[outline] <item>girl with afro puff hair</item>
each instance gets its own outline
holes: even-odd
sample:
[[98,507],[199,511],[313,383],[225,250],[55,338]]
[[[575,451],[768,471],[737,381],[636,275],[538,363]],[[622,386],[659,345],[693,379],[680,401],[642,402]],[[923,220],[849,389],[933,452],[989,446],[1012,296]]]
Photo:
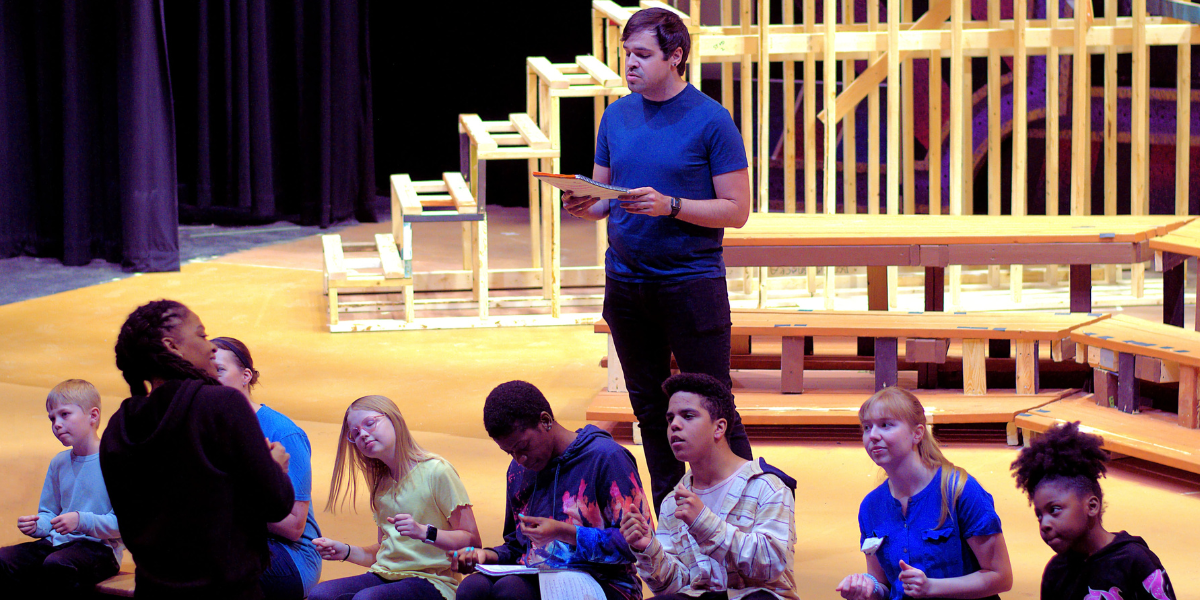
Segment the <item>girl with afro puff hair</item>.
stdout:
[[1041,538],[1057,553],[1045,567],[1041,585],[1041,599],[1046,600],[1175,600],[1175,595],[1168,576],[1158,558],[1141,538],[1123,532],[1111,533],[1104,529],[1102,522],[1104,503],[1099,478],[1105,475],[1108,456],[1102,447],[1102,437],[1080,431],[1078,422],[1056,425],[1034,440],[1012,464],[1017,486],[1028,495],[1038,520]]

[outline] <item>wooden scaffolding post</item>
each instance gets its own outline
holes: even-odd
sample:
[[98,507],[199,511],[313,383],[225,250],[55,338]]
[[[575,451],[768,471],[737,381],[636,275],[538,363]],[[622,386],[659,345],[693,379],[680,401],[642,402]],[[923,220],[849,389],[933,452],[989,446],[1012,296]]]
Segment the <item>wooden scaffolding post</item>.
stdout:
[[[1060,52],[1057,45],[1051,44],[1047,50],[1046,59],[1046,158],[1045,162],[1046,182],[1046,216],[1059,216],[1059,175],[1061,131],[1060,126],[1061,105],[1060,90]],[[1046,2],[1047,26],[1052,35],[1058,29],[1059,7],[1058,2]],[[1059,272],[1058,265],[1049,265],[1047,269],[1047,281],[1052,286],[1058,286]]]
[[1090,151],[1090,74],[1087,64],[1088,51],[1086,37],[1091,25],[1090,3],[1080,1],[1076,6],[1074,16],[1074,51],[1072,59],[1072,114],[1073,118],[1071,138],[1072,146],[1071,215],[1076,216],[1086,215],[1090,200],[1087,196],[1087,180],[1090,175],[1087,171],[1087,155]]
[[1177,47],[1177,78],[1176,149],[1176,191],[1175,214],[1188,216],[1190,208],[1190,161],[1191,143],[1190,138],[1192,93],[1191,92],[1191,44],[1187,41],[1181,41]]
[[[1013,67],[1013,97],[1014,101],[1013,120],[1012,181],[1012,215],[1023,216],[1027,213],[1027,198],[1026,187],[1028,175],[1027,168],[1028,158],[1027,87],[1028,57],[1025,32],[1027,25],[1028,0],[1014,0],[1014,43],[1015,49]],[[1010,287],[1013,301],[1019,303],[1022,295],[1023,265],[1010,265]]]
[[[823,55],[823,76],[824,106],[831,109],[836,103],[837,92],[836,83],[836,49],[837,7],[836,0],[824,0],[823,14],[825,29]],[[836,214],[836,182],[837,162],[836,149],[837,143],[836,120],[828,119],[824,129],[825,136],[824,159],[824,214]],[[825,309],[833,310],[836,296],[836,268],[826,266],[825,271]]]
[[[769,57],[770,1],[761,0],[757,3],[759,8],[758,19],[758,110],[759,114],[758,147],[758,181],[757,192],[759,213],[769,213],[770,133],[770,62]],[[768,300],[768,282],[769,268],[761,266],[759,272],[758,307],[764,308]]]
[[[805,214],[816,214],[817,193],[816,170],[816,128],[817,122],[815,106],[816,102],[816,57],[810,48],[805,57],[803,71],[804,82],[803,86],[804,124],[804,184],[805,188],[804,209]],[[815,12],[815,0],[804,0],[803,6],[804,32],[811,35],[816,33]],[[807,289],[810,297],[816,294],[816,266],[810,265],[806,267]]]
[[[879,89],[877,85],[872,87],[868,97],[868,167],[867,186],[868,214],[879,214],[882,199],[880,185],[880,163],[881,153],[879,145],[880,115]],[[866,5],[868,12],[868,31],[877,31],[879,27],[879,20],[880,0],[867,0]],[[868,55],[868,63],[873,63],[878,59],[879,55],[878,51],[870,51]]]
[[[901,194],[903,214],[912,214],[916,213],[915,194],[915,163],[914,94],[914,62],[911,53],[908,58],[903,58],[904,54],[899,52],[897,40],[897,52],[901,57],[901,126],[902,189]],[[913,23],[913,9],[911,0],[902,3],[900,19],[908,23]],[[899,38],[899,28],[897,23],[896,37]]]
[[[988,191],[988,215],[993,217],[1001,215],[1001,203],[1002,197],[1001,188],[1002,138],[1001,107],[1002,97],[1001,74],[1001,57],[998,49],[992,46],[987,53],[987,139]],[[1000,25],[1000,2],[987,2],[987,17],[989,29],[998,29]],[[989,265],[988,270],[988,284],[993,289],[1000,287],[1000,265]]]
[[[1131,165],[1132,169],[1131,190],[1131,214],[1136,215],[1148,215],[1149,199],[1149,93],[1149,57],[1146,33],[1147,17],[1146,2],[1133,2],[1133,53],[1132,62],[1133,76],[1131,88],[1132,97],[1131,132]],[[1132,266],[1131,283],[1135,297],[1140,298],[1144,296],[1144,263],[1137,263]]]
[[[852,215],[857,213],[857,177],[858,169],[857,165],[856,104],[854,108],[846,113],[842,120],[842,143],[843,209],[844,213]],[[856,60],[852,54],[842,63],[843,75],[842,93],[853,85],[856,75]],[[856,22],[855,8],[856,0],[843,0],[843,24],[852,25]]]
[[[796,101],[795,61],[786,57],[782,64],[783,90],[783,99],[781,103],[783,114],[783,149],[784,213],[795,213],[797,208],[796,169]],[[795,24],[795,2],[783,2],[782,22],[789,26]]]
[[[966,152],[969,147],[967,141],[970,131],[970,118],[964,115],[968,98],[964,98],[965,91],[970,85],[964,83],[965,64],[969,59],[965,58],[963,37],[965,13],[963,0],[951,0],[950,113],[951,117],[949,169],[949,215],[963,215],[965,184],[964,180]],[[961,267],[957,265],[950,265],[946,272],[951,286],[951,303],[955,308],[961,304]]]
[[938,50],[931,50],[928,67],[929,75],[929,101],[929,141],[927,152],[929,190],[928,209],[930,215],[942,215],[942,117],[942,53]]
[[[1118,118],[1117,109],[1117,58],[1116,47],[1110,44],[1105,48],[1104,59],[1103,111],[1104,117],[1103,139],[1104,165],[1104,214],[1110,216],[1118,214],[1117,207],[1117,150],[1119,143],[1117,137]],[[1115,0],[1104,0],[1105,23],[1110,26],[1116,26],[1117,5]],[[1116,265],[1105,265],[1105,283],[1113,283],[1116,278]]]
[[[887,131],[887,214],[892,215],[900,214],[901,204],[900,194],[901,186],[901,137],[912,132],[903,131],[901,111],[903,88],[909,85],[909,81],[901,81],[901,64],[903,59],[899,49],[899,25],[901,14],[901,2],[888,2],[888,81],[887,96],[888,106]],[[888,287],[889,307],[896,307],[898,303],[898,266],[888,266]]]

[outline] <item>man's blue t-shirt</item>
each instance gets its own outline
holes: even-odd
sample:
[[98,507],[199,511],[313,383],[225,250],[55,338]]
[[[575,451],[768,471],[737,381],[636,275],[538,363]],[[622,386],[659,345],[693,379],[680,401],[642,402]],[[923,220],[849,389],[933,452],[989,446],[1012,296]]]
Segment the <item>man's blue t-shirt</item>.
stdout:
[[[648,101],[641,94],[631,94],[610,105],[603,114],[599,130],[595,161],[599,166],[610,168],[610,184],[629,188],[651,187],[663,194],[697,200],[716,198],[712,177],[748,167],[742,138],[728,112],[718,103],[689,84],[682,92],[663,102]],[[702,227],[665,216],[658,217],[630,214],[615,200],[610,200],[606,270],[608,276],[620,281],[636,283],[723,277],[725,273],[722,251],[723,229]]]
[[890,588],[890,598],[894,600],[905,597],[899,579],[899,560],[923,571],[928,578],[943,578],[958,577],[978,571],[980,566],[966,540],[972,537],[1001,533],[1001,526],[991,495],[969,476],[955,506],[942,525],[938,527],[942,503],[940,467],[932,480],[926,487],[908,500],[907,513],[902,512],[900,504],[892,495],[886,481],[865,497],[859,511],[860,544],[868,538],[883,538],[883,542],[876,555],[887,577]]
[[314,514],[311,492],[311,446],[306,434],[289,418],[265,405],[260,405],[256,414],[265,437],[272,442],[280,442],[290,455],[288,474],[293,487],[295,501],[310,502],[305,528],[299,541],[295,542],[272,535],[271,539],[283,546],[291,557],[300,575],[306,595],[317,582],[320,576],[322,560],[312,540],[321,536]]

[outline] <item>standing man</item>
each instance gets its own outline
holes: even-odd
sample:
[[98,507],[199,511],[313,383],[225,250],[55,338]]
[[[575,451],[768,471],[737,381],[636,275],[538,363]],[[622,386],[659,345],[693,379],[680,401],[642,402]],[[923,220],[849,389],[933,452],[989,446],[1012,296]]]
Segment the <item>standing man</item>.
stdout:
[[[668,401],[660,386],[669,375],[672,352],[681,371],[709,374],[731,389],[729,368],[731,324],[722,248],[723,228],[744,226],[752,206],[748,165],[740,134],[725,108],[683,80],[691,39],[681,19],[668,9],[650,8],[633,14],[623,32],[627,85],[633,93],[613,103],[605,110],[599,129],[593,180],[632,189],[618,198],[601,202],[595,197],[562,196],[565,208],[574,216],[592,220],[609,217],[603,316],[610,328],[639,424],[656,510],[684,473],[684,464],[676,459],[667,440],[666,410]],[[730,448],[746,461],[752,459],[751,446],[735,409],[731,425]]]

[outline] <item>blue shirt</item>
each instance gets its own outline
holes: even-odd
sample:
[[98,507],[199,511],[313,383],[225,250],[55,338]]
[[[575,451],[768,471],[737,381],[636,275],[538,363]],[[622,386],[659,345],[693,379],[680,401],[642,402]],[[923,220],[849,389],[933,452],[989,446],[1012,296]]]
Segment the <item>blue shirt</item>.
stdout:
[[899,561],[903,560],[909,565],[923,571],[929,579],[958,577],[979,571],[979,563],[965,540],[972,537],[1001,533],[1001,523],[995,511],[992,497],[969,475],[957,503],[942,525],[938,527],[942,503],[940,467],[929,484],[908,500],[907,515],[902,512],[900,503],[892,495],[886,481],[866,496],[859,510],[860,543],[871,537],[885,538],[876,555],[887,577],[892,600],[905,597],[899,581]]
[[[39,502],[37,528],[32,537],[48,538],[54,546],[83,539],[110,545],[119,564],[122,559],[124,547],[120,538],[117,519],[110,502],[100,465],[99,453],[83,456],[76,456],[71,449],[57,454],[50,462]],[[51,527],[51,521],[56,517],[71,512],[79,512],[79,523],[76,531],[66,534],[59,534]]]
[[260,405],[256,415],[264,435],[269,441],[282,443],[290,456],[288,474],[293,487],[295,501],[309,501],[309,506],[305,529],[299,541],[295,542],[271,534],[271,539],[278,542],[287,550],[299,572],[306,596],[319,579],[322,565],[320,555],[311,540],[322,536],[314,516],[311,492],[311,446],[306,434],[289,418],[265,405]]
[[[663,102],[650,101],[637,93],[617,100],[604,111],[599,128],[595,164],[610,169],[610,184],[628,188],[651,187],[663,194],[697,200],[716,198],[712,177],[747,168],[748,164],[742,138],[728,112],[718,103],[689,84],[683,91]],[[670,281],[722,277],[725,273],[722,251],[723,229],[702,227],[665,216],[652,217],[627,213],[614,198],[609,205],[608,235],[609,247],[606,256],[606,274],[616,280],[633,283]]]

